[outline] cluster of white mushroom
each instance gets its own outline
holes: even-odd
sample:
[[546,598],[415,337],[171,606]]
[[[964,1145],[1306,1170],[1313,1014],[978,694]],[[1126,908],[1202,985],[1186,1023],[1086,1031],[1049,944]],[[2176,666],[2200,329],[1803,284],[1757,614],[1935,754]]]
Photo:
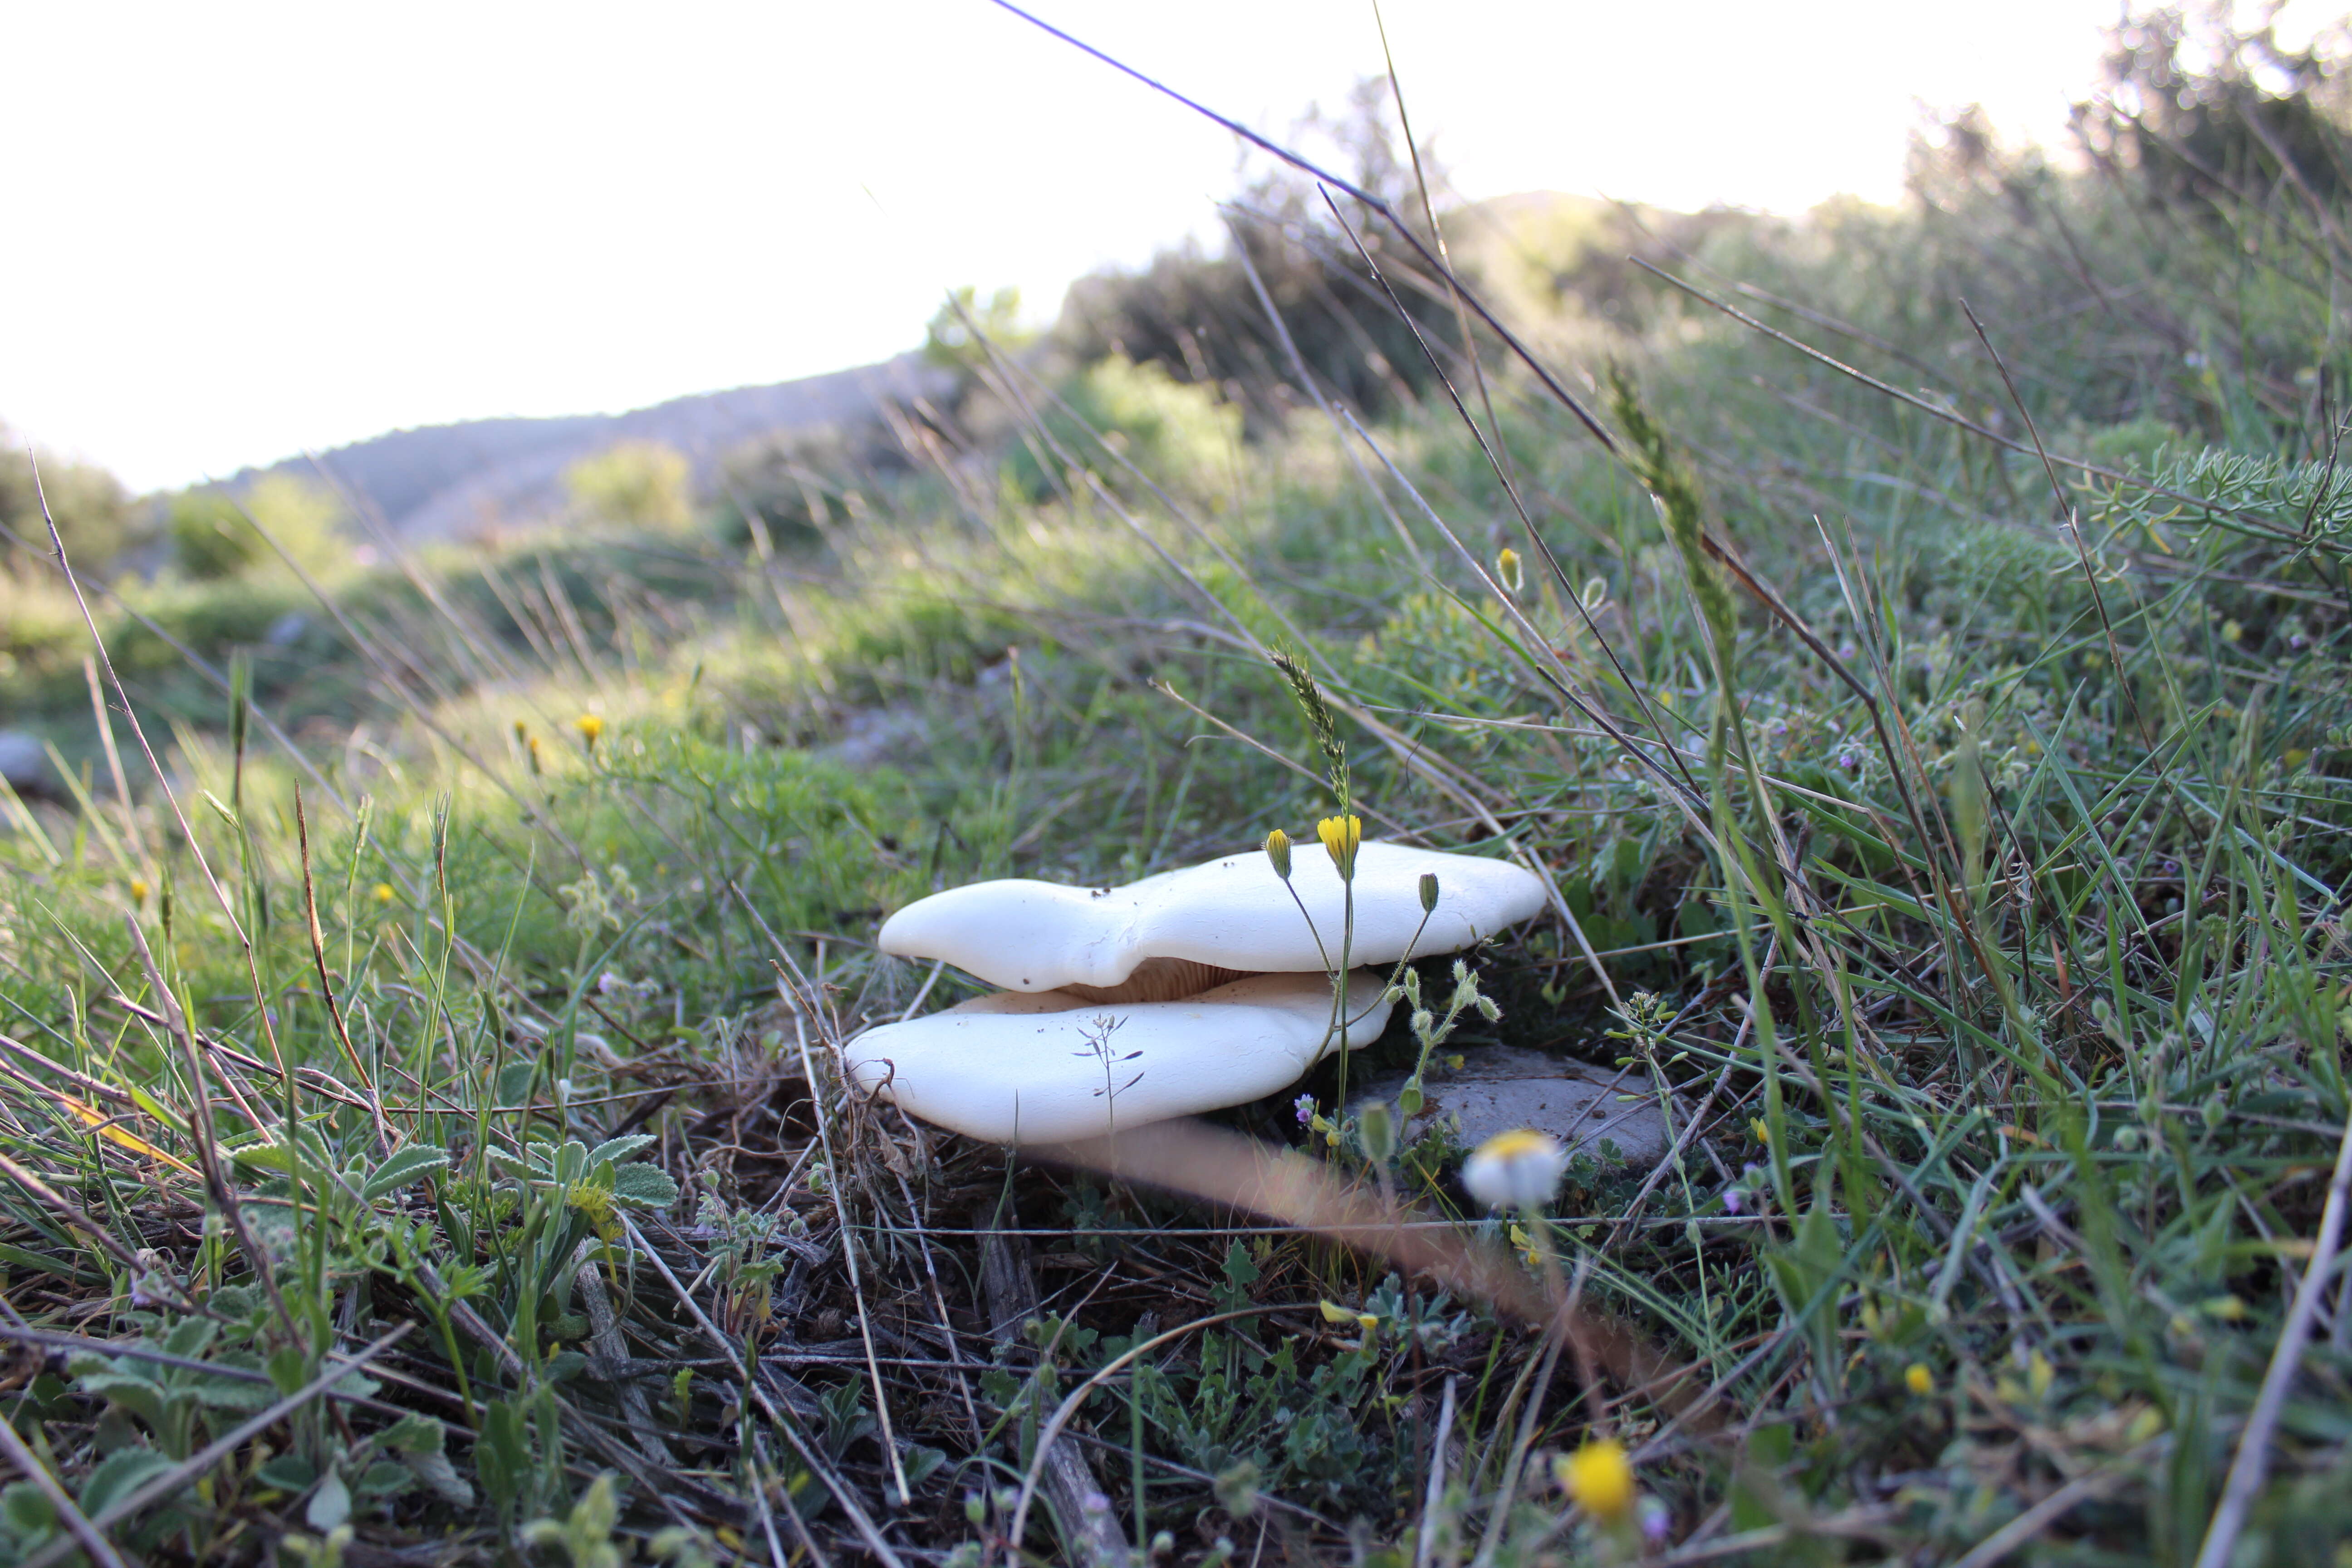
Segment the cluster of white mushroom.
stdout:
[[993,880],[949,890],[910,904],[883,924],[878,943],[887,953],[943,961],[1000,989],[924,1017],[875,1027],[849,1042],[844,1056],[852,1081],[919,1118],[971,1136],[1004,1143],[1068,1142],[1255,1100],[1289,1086],[1329,1052],[1370,1044],[1389,1021],[1386,965],[1463,949],[1539,911],[1547,899],[1541,879],[1509,862],[1360,840],[1353,817],[1325,824],[1325,854],[1289,855],[1286,841],[1112,889],[1091,889],[1024,879]]

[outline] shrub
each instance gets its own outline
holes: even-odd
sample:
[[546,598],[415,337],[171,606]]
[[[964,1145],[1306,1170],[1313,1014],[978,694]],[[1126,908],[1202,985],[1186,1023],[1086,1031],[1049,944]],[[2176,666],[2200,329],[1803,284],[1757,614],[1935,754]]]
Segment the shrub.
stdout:
[[267,547],[248,523],[231,497],[215,488],[182,491],[168,503],[166,526],[177,563],[184,574],[196,580],[217,580],[239,575],[259,559]]
[[43,498],[77,568],[100,569],[110,563],[131,541],[133,510],[128,493],[112,474],[100,468],[60,459],[48,453],[29,457],[4,426],[0,426],[0,520],[16,537],[16,542],[0,535],[0,562],[14,554],[47,554],[50,544],[41,505]]
[[[1055,410],[1044,415],[1045,432],[1069,455],[1115,485],[1123,478],[1080,422],[1159,483],[1196,492],[1210,487],[1224,467],[1241,433],[1241,413],[1205,386],[1180,384],[1157,363],[1139,364],[1115,355],[1089,365],[1061,387],[1061,397],[1076,418]],[[1010,475],[1024,495],[1041,500],[1054,490],[1034,444],[1024,440],[1015,445],[1010,458]]]
[[[1339,204],[1355,239],[1339,230],[1318,184],[1285,167],[1254,181],[1235,197],[1232,247],[1213,256],[1194,246],[1161,254],[1142,272],[1097,275],[1072,286],[1055,335],[1063,346],[1085,361],[1114,355],[1161,367],[1177,380],[1214,384],[1244,397],[1255,427],[1278,423],[1287,404],[1275,387],[1294,378],[1288,354],[1248,278],[1254,267],[1307,367],[1325,387],[1355,407],[1379,414],[1432,378],[1426,355],[1358,253],[1360,239],[1416,320],[1422,335],[1444,353],[1458,337],[1449,299],[1423,278],[1423,263],[1370,210],[1349,198]],[[1385,81],[1369,78],[1358,85],[1341,116],[1311,115],[1298,132],[1330,148],[1328,160],[1409,223],[1422,212],[1411,163],[1387,127]],[[1432,154],[1424,148],[1421,162],[1438,179]]]
[[278,564],[279,558],[270,541],[312,574],[334,571],[345,563],[348,552],[340,528],[344,516],[341,502],[325,487],[292,475],[272,473],[255,481],[240,498],[212,487],[184,491],[170,501],[166,525],[181,571],[194,580],[216,580],[241,576],[262,563]]
[[562,479],[574,510],[592,521],[620,526],[667,531],[680,530],[691,524],[695,511],[688,459],[666,443],[625,440],[567,468]]

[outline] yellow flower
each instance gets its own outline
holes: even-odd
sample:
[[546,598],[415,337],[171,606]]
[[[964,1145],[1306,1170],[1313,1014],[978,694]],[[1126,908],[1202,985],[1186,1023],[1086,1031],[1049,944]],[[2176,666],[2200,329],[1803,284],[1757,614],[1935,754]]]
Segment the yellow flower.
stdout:
[[1751,1118],[1749,1123],[1752,1134],[1759,1142],[1769,1143],[1769,1127],[1761,1118]]
[[528,735],[528,726],[524,720],[518,718],[512,721],[512,731],[518,742],[525,742]]
[[1933,1393],[1935,1388],[1934,1377],[1928,1368],[1922,1363],[1915,1363],[1908,1366],[1904,1374],[1905,1385],[1913,1394],[1924,1397]]
[[1497,574],[1502,585],[1507,591],[1516,594],[1522,588],[1523,579],[1520,558],[1516,550],[1507,547],[1500,551],[1497,559]]
[[1605,1523],[1616,1523],[1631,1516],[1637,1500],[1633,1468],[1622,1447],[1613,1439],[1604,1438],[1586,1443],[1573,1454],[1554,1459],[1555,1479],[1574,1502]]
[[587,746],[593,749],[600,738],[604,727],[604,721],[598,715],[592,713],[583,713],[574,720],[574,724]]
[[1264,842],[1265,852],[1277,876],[1286,882],[1291,877],[1290,838],[1283,830],[1276,828],[1268,833]]
[[1567,1155],[1554,1138],[1529,1128],[1497,1133],[1480,1145],[1465,1163],[1462,1180],[1472,1196],[1491,1209],[1523,1208],[1546,1203],[1553,1196],[1567,1163]]
[[387,904],[394,900],[395,891],[392,885],[387,882],[378,881],[372,889],[372,896],[378,904]]
[[143,908],[152,893],[151,886],[143,879],[134,879],[130,885],[130,893],[136,906]]
[[1351,815],[1344,817],[1328,817],[1318,823],[1318,835],[1344,880],[1350,878],[1361,838],[1360,817]]

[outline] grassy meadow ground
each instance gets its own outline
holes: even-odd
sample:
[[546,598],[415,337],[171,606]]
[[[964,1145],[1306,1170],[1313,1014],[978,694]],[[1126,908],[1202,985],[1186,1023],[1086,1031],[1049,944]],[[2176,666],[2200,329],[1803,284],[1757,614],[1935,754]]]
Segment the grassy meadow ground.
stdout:
[[[2352,1534],[2352,1303],[2342,1296],[2352,753],[2342,408],[2347,203],[2252,163],[2183,193],[2123,169],[2073,177],[1962,148],[1924,170],[1915,208],[1718,225],[1653,255],[1687,288],[1621,268],[1537,341],[1614,450],[1483,329],[1471,364],[1444,293],[1404,293],[1454,385],[1393,363],[1378,419],[1329,418],[1301,393],[1278,427],[1157,373],[981,357],[964,405],[908,427],[914,471],[855,484],[740,549],[702,534],[568,536],[322,583],[89,594],[121,703],[100,740],[79,612],[54,576],[12,578],[9,694],[82,770],[62,802],[0,801],[0,1438],[21,1478],[0,1494],[0,1560],[339,1563],[2326,1563]],[[1332,794],[1276,652],[1307,667],[1334,710],[1366,831],[1543,867],[1564,906],[1472,956],[1498,1021],[1465,1012],[1446,1053],[1508,1044],[1619,1067],[1679,1134],[1664,1163],[1580,1157],[1544,1218],[1471,1213],[1445,1138],[1392,1151],[1312,1075],[1328,1134],[1301,1132],[1287,1094],[1217,1120],[1300,1152],[1302,1204],[1271,1216],[930,1132],[843,1090],[833,1053],[858,1027],[975,988],[872,949],[878,919],[930,889],[1008,874],[1099,886],[1313,828]],[[1562,1489],[1552,1462],[1607,1440],[1630,1456],[1638,1500]],[[1402,1016],[1355,1073],[1414,1051]]]

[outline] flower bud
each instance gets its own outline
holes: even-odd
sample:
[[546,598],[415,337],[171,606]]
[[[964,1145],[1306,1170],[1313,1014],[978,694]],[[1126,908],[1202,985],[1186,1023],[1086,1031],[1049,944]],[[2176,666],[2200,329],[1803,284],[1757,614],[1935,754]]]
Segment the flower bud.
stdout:
[[1289,838],[1283,830],[1276,828],[1267,833],[1264,844],[1265,852],[1276,875],[1286,882],[1289,880],[1292,873]]
[[1361,1106],[1358,1113],[1359,1131],[1365,1152],[1375,1162],[1385,1163],[1395,1155],[1398,1142],[1395,1118],[1388,1105],[1378,1100]]
[[1418,887],[1420,904],[1425,914],[1433,913],[1438,902],[1440,889],[1438,878],[1434,872],[1423,872],[1419,879]]
[[1523,577],[1520,558],[1516,550],[1507,547],[1500,551],[1496,562],[1498,580],[1507,591],[1515,595],[1522,590]]

